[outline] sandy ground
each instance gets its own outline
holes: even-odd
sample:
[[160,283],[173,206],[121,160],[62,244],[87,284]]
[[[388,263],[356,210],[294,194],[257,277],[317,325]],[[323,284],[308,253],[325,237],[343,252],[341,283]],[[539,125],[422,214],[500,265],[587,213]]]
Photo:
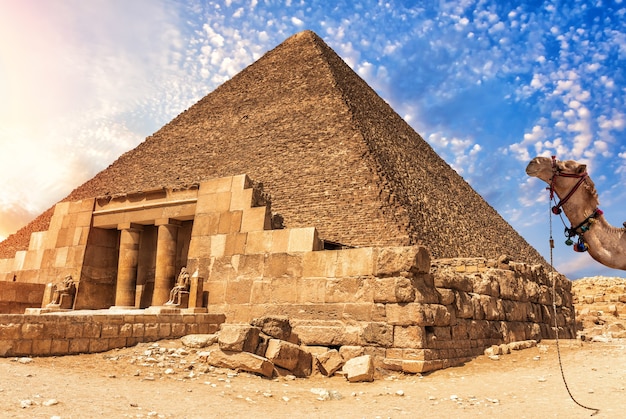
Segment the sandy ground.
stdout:
[[[122,418],[295,418],[466,418],[487,417],[510,418],[588,418],[595,412],[578,406],[569,396],[561,375],[555,341],[542,341],[537,347],[502,355],[498,361],[482,356],[463,366],[438,371],[424,376],[396,374],[382,375],[372,383],[349,383],[341,376],[298,379],[289,376],[267,379],[244,373],[212,368],[198,361],[196,350],[184,348],[178,339],[95,354],[40,358],[0,358],[0,416],[4,418],[92,418],[99,417]],[[620,339],[607,342],[560,341],[561,357],[567,384],[575,399],[583,405],[599,409],[596,418],[622,418],[626,407],[626,342]]]

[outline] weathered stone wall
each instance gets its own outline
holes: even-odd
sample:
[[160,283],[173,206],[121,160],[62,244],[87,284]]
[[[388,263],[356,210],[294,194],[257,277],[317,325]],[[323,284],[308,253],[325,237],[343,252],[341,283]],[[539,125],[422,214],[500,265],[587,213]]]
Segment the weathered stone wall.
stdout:
[[[550,274],[541,266],[478,258],[437,260],[431,264],[427,249],[421,246],[391,248],[366,248],[316,252],[225,256],[214,258],[205,287],[209,293],[209,311],[225,313],[228,323],[248,323],[261,316],[285,316],[290,319],[294,332],[304,345],[329,347],[362,346],[367,354],[373,355],[384,368],[409,372],[424,372],[460,364],[480,354],[489,346],[511,342],[555,337]],[[564,276],[555,273],[556,287],[557,320],[560,338],[573,338],[571,284]]]
[[10,314],[0,315],[0,356],[42,356],[102,352],[116,348],[132,346],[140,342],[147,342],[170,338],[178,338],[189,334],[206,333],[215,333],[224,321],[224,316],[204,313],[196,314],[146,314],[142,312],[138,314],[116,314],[104,311],[76,313],[61,313],[37,315],[26,315]]
[[592,277],[583,278],[573,282],[572,288],[574,293],[573,298],[576,309],[576,316],[578,327],[578,332],[582,339],[591,340],[600,340],[618,338],[626,338],[626,279],[617,277]]
[[0,281],[0,313],[11,314],[22,314],[26,308],[33,307],[38,307],[42,301],[45,288],[45,284],[26,284],[15,282],[6,282]]

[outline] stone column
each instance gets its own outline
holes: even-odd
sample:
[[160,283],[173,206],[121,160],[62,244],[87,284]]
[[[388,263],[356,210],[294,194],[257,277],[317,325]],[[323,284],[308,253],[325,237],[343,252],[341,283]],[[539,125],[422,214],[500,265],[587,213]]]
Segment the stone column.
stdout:
[[126,308],[124,307],[133,308],[135,305],[135,292],[136,288],[139,244],[141,235],[142,227],[131,223],[119,224],[117,229],[120,230],[120,239],[117,280],[116,287],[115,307]]
[[160,219],[155,221],[155,225],[158,227],[156,253],[156,261],[154,291],[151,306],[161,306],[169,300],[169,294],[175,283],[176,273],[177,239],[178,228],[180,227],[180,223],[175,220],[165,219]]

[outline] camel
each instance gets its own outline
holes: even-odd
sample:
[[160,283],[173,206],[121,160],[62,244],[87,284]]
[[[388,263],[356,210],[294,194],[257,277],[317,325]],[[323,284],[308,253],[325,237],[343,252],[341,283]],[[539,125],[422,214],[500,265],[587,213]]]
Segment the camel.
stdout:
[[[561,201],[551,209],[554,214],[560,214],[562,209],[572,226],[565,230],[567,238],[566,244],[574,246],[574,250],[581,252],[587,251],[592,258],[604,265],[611,268],[626,270],[626,241],[625,228],[617,228],[609,224],[598,207],[599,203],[598,196],[594,183],[587,174],[587,166],[572,160],[560,161],[553,157],[535,157],[527,166],[526,173],[530,176],[539,178],[548,184],[552,200],[555,193]],[[571,239],[578,235],[578,243],[574,243]]]

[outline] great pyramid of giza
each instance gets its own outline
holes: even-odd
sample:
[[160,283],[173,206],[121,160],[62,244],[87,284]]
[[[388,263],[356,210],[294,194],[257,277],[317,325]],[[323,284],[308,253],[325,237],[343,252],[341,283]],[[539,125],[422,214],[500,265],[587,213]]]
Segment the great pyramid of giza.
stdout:
[[[283,216],[285,227],[317,227],[321,239],[347,246],[385,246],[425,244],[435,258],[460,257],[497,257],[503,254],[527,263],[545,263],[544,259],[380,97],[314,32],[304,31],[289,38],[194,105],[70,194],[64,201],[158,188],[184,186],[208,179],[246,173],[271,195],[272,211]],[[16,250],[27,249],[30,232],[46,230],[52,213],[48,210],[0,245],[0,257],[12,257]]]

